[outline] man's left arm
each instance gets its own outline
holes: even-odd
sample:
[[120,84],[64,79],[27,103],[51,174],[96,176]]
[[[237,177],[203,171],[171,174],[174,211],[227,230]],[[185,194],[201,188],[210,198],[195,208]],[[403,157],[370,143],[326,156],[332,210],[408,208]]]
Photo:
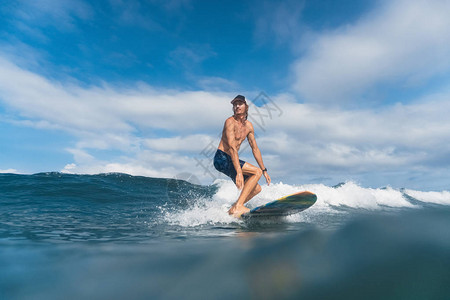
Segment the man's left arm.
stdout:
[[[253,126],[251,124],[251,130],[248,135],[248,140],[254,156],[261,170],[266,170],[266,167],[265,167],[263,162],[261,153],[258,146],[257,145],[256,140],[254,134]],[[268,171],[263,171],[263,174],[267,181],[268,185],[270,185],[271,179],[267,172]]]

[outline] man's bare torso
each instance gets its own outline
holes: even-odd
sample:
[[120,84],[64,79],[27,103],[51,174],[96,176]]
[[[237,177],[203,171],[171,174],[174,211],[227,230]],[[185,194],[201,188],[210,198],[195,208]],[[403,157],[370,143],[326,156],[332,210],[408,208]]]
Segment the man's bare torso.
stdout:
[[222,137],[218,149],[223,151],[230,155],[231,155],[230,150],[230,143],[233,141],[228,141],[228,136],[227,138],[226,131],[228,126],[232,126],[234,134],[234,140],[237,152],[238,151],[243,141],[245,140],[252,129],[252,127],[249,121],[245,121],[245,123],[238,121],[233,117],[229,117],[226,121],[222,133]]

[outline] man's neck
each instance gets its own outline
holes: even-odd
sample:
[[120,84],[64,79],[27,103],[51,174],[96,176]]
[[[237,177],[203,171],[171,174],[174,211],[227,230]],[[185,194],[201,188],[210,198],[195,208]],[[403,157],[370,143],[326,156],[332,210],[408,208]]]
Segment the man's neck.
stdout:
[[236,114],[233,116],[235,120],[243,124],[244,124],[246,120],[245,119],[245,115],[243,114]]

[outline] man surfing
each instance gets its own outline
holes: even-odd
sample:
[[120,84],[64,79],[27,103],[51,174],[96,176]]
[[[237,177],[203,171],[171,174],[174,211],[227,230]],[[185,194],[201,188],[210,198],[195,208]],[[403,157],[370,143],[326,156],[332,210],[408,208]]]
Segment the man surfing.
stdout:
[[[248,105],[244,96],[238,94],[232,101],[234,115],[228,118],[225,122],[222,133],[222,137],[214,158],[214,165],[217,170],[223,173],[231,178],[241,192],[239,197],[228,212],[231,215],[238,217],[251,210],[244,206],[244,205],[261,191],[261,186],[257,183],[263,174],[269,186],[271,180],[264,165],[261,154],[255,139],[254,129],[252,123],[247,120],[248,114]],[[249,163],[239,159],[238,152],[242,143],[247,138],[255,158],[259,166],[259,168]]]

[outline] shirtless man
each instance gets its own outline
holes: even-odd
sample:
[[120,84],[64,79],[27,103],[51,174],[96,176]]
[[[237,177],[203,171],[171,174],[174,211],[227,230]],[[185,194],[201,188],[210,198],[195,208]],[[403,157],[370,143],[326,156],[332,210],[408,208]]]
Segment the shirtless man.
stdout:
[[[239,190],[242,190],[239,197],[227,213],[237,217],[250,210],[243,205],[246,203],[261,191],[261,187],[258,182],[262,174],[265,176],[268,186],[271,180],[264,165],[261,154],[256,142],[252,123],[247,120],[248,112],[248,106],[244,96],[238,95],[232,100],[234,115],[228,118],[225,122],[220,143],[214,158],[214,165],[217,170],[230,177],[235,183]],[[242,142],[247,138],[251,147],[253,154],[260,168],[239,159],[238,152]]]

